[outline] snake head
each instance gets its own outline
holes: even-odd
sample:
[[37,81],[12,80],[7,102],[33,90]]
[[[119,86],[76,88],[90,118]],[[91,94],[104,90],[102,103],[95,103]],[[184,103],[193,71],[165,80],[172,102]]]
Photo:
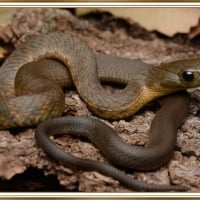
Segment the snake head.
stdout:
[[189,87],[187,88],[196,87],[200,86],[200,59],[193,59],[191,60],[186,60],[182,62],[181,63],[182,67],[180,69],[178,74],[180,82],[180,84],[184,87]]
[[[200,58],[194,58],[192,59],[188,59],[175,61],[167,63],[161,64],[150,69],[150,81],[148,81],[151,85],[150,84],[151,90],[153,87],[153,89],[158,91],[158,89],[165,94],[180,90],[197,87],[200,86]],[[151,82],[155,82],[152,85]]]

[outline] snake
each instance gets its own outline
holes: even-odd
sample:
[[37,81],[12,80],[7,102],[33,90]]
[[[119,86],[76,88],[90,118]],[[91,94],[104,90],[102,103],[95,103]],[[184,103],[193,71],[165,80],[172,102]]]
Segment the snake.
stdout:
[[[0,68],[0,129],[6,129],[23,126],[34,126],[42,123],[37,127],[35,137],[38,145],[42,147],[44,151],[55,159],[67,165],[75,166],[83,170],[94,170],[117,179],[123,184],[132,189],[150,191],[185,191],[188,187],[175,185],[154,185],[131,179],[122,171],[109,165],[88,160],[83,160],[67,154],[50,141],[49,135],[55,135],[68,132],[72,134],[85,135],[93,142],[110,161],[120,168],[125,168],[137,170],[151,170],[159,167],[169,159],[176,142],[176,132],[188,112],[188,107],[189,101],[186,93],[183,91],[189,88],[198,87],[200,84],[200,58],[195,58],[187,59],[153,65],[147,64],[140,61],[97,54],[80,39],[70,33],[53,32],[53,33],[39,35],[29,40],[12,53]],[[64,109],[65,103],[63,88],[74,84],[78,93],[92,113],[101,118],[112,120],[117,120],[127,118],[131,116],[138,111],[149,102],[161,96],[169,95],[164,102],[157,114],[152,124],[150,131],[150,141],[147,147],[142,148],[126,144],[116,134],[112,129],[96,119],[70,117],[50,119],[61,115]],[[101,82],[116,82],[125,85],[125,88],[115,93],[107,93]],[[171,97],[170,93],[175,93]],[[95,131],[95,135],[90,133]]]

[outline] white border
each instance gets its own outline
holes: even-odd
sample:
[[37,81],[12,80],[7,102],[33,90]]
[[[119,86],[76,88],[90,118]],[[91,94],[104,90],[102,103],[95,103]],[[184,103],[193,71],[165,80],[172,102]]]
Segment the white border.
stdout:
[[[151,193],[147,192],[121,193],[87,193],[77,192],[73,193],[69,192],[45,192],[41,193],[39,192],[35,193],[29,192],[0,192],[0,198],[57,198],[94,198],[107,198],[105,197],[112,198],[185,198],[189,197],[194,198],[200,198],[200,193],[171,193],[170,192],[166,193]],[[74,7],[130,7],[200,7],[200,2],[191,2],[193,3],[185,2],[147,2],[109,2],[111,3],[105,2],[49,2],[41,2],[43,3],[35,2],[0,2],[0,7]]]
[[0,2],[0,6],[3,7],[74,7],[72,8],[77,7],[200,7],[200,2],[190,2],[192,3],[186,2],[150,2],[123,2],[125,3],[119,2],[109,2],[111,3],[105,2],[54,2],[56,3],[50,2],[41,2],[43,3],[35,2]]
[[77,192],[73,193],[69,192],[44,192],[40,193],[18,192],[20,193],[12,192],[7,192],[5,193],[0,193],[0,197],[18,198],[29,198],[27,197],[36,198],[47,198],[45,197],[52,198],[82,198],[80,199],[89,198],[128,198],[186,198],[190,197],[194,198],[198,198],[200,197],[200,193],[174,193],[152,193],[146,192],[140,193],[142,192],[124,193],[87,193]]

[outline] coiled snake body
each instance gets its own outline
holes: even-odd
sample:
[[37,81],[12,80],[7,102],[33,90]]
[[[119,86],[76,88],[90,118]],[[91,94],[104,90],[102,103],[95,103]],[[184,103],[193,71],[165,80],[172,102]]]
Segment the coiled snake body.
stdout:
[[[80,40],[70,34],[64,33],[49,33],[51,34],[41,35],[36,37],[24,44],[13,53],[0,68],[0,128],[3,129],[21,126],[30,126],[35,125],[49,118],[60,116],[64,108],[64,94],[61,87],[71,85],[70,77],[78,92],[89,108],[92,112],[100,117],[108,119],[122,119],[134,114],[144,105],[157,97],[165,95],[177,91],[182,90],[200,85],[200,59],[193,59],[177,61],[157,66],[153,66],[145,64],[139,61],[134,61],[101,55],[95,56],[89,47]],[[148,146],[144,148],[140,148],[125,144],[113,131],[112,129],[95,120],[90,120],[86,118],[75,119],[70,117],[63,119],[50,120],[41,125],[37,128],[36,135],[37,142],[45,151],[53,157],[67,164],[74,165],[82,169],[91,170],[95,170],[118,179],[124,184],[133,189],[157,191],[170,190],[177,190],[181,191],[187,189],[182,186],[162,186],[145,184],[131,179],[126,176],[120,171],[111,166],[97,163],[86,160],[82,161],[61,151],[48,139],[47,135],[51,135],[68,132],[76,134],[83,134],[90,138],[101,150],[109,160],[120,167],[126,166],[130,169],[140,169],[145,170],[154,169],[162,165],[169,157],[173,150],[176,140],[176,132],[182,121],[187,113],[188,107],[188,100],[187,95],[182,93],[175,94],[173,99],[169,96],[154,120],[151,130],[151,139]],[[118,82],[126,84],[126,88],[118,93],[110,94],[104,91],[100,81]],[[64,122],[71,123],[64,129]],[[175,115],[180,111],[179,118]],[[96,131],[95,137],[91,132]],[[43,59],[55,59],[49,60],[40,61]],[[109,63],[109,67],[105,66]],[[124,64],[124,68],[120,66]],[[65,78],[69,76],[69,80]]]

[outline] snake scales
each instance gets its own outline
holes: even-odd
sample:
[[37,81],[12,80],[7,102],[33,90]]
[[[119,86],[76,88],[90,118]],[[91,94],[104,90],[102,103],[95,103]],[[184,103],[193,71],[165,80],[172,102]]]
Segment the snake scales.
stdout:
[[[30,126],[35,125],[49,118],[56,117],[61,115],[64,107],[64,94],[61,87],[70,85],[72,81],[67,81],[65,77],[69,77],[68,72],[64,66],[66,66],[78,92],[91,111],[102,118],[113,119],[118,119],[125,118],[135,113],[144,105],[157,97],[188,88],[195,87],[200,85],[200,59],[193,59],[177,61],[157,66],[151,66],[138,61],[131,61],[127,59],[113,58],[106,56],[99,56],[97,60],[90,48],[81,41],[70,34],[62,33],[49,33],[51,34],[41,35],[36,37],[24,44],[11,55],[2,66],[0,70],[0,128],[3,129],[21,126]],[[151,139],[147,148],[139,148],[128,145],[121,141],[113,132],[110,128],[95,120],[90,120],[86,118],[77,119],[73,119],[69,117],[65,120],[60,118],[53,121],[50,120],[38,127],[36,134],[37,143],[50,155],[66,164],[73,164],[81,169],[96,170],[119,180],[124,184],[133,189],[156,191],[163,191],[174,190],[181,191],[187,189],[183,186],[176,186],[170,185],[166,186],[152,185],[133,180],[126,176],[120,171],[111,166],[84,160],[82,166],[80,159],[72,157],[61,151],[48,139],[47,135],[59,134],[56,130],[52,132],[53,128],[57,127],[60,133],[70,132],[83,135],[82,130],[86,131],[85,135],[89,137],[102,151],[107,157],[112,162],[120,167],[124,167],[123,163],[131,169],[138,169],[147,170],[157,168],[165,162],[173,150],[176,140],[176,131],[187,113],[188,107],[188,99],[186,94],[178,93],[173,98],[169,97],[163,105],[160,111],[157,115],[151,129]],[[99,78],[103,81],[117,82],[125,84],[127,86],[119,93],[110,94],[106,93],[100,82]],[[43,67],[40,66],[40,60],[48,58],[59,60],[63,64],[60,68],[55,64]],[[111,64],[110,68],[103,67],[99,67],[98,62],[101,64],[101,59]],[[93,136],[87,130],[95,131],[100,134]],[[180,110],[180,117],[172,118]],[[64,122],[72,124],[64,128]],[[98,135],[100,144],[95,139]],[[120,64],[124,64],[125,68],[120,67]],[[113,65],[119,66],[113,70]],[[38,67],[34,66],[39,60]],[[102,136],[101,132],[107,133]],[[134,77],[129,75],[135,73]],[[177,102],[172,104],[172,100]],[[161,117],[165,117],[164,121]]]

